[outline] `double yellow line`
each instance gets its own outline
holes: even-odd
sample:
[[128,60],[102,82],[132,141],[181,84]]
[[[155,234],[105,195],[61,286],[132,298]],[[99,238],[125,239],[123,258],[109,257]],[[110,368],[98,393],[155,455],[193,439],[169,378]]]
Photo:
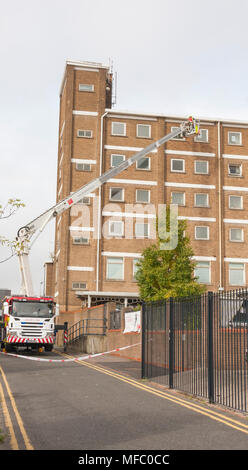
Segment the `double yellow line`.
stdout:
[[[232,428],[248,435],[248,425],[237,420],[228,417],[220,413],[202,406],[195,403],[191,403],[184,399],[177,397],[173,396],[169,393],[162,391],[156,389],[151,386],[148,386],[138,381],[124,376],[120,374],[102,367],[91,364],[87,362],[81,360],[77,360],[76,363],[82,365],[100,372],[133,386],[139,389],[147,392],[155,396],[162,398],[196,412]],[[70,358],[74,357],[67,354],[59,353],[62,355]]]
[[[29,439],[23,423],[22,419],[18,410],[11,390],[9,385],[5,373],[0,365],[0,378],[2,375],[3,382],[4,384],[17,422],[26,448],[26,450],[34,450],[34,449]],[[4,390],[0,381],[0,397],[2,405],[4,418],[6,427],[9,431],[10,437],[10,444],[12,450],[19,450],[19,446],[14,427],[5,397]]]

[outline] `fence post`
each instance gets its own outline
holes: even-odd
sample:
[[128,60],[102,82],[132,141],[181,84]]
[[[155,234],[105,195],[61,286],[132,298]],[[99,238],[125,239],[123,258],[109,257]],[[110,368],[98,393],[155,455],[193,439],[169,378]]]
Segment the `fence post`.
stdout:
[[68,322],[64,322],[64,351],[65,353],[67,349],[68,337]]
[[174,299],[170,297],[169,302],[169,307],[170,311],[169,320],[169,388],[172,389],[173,387],[173,383],[174,363]]
[[208,387],[209,403],[214,403],[214,364],[213,343],[213,292],[208,292],[208,298],[207,296],[208,306]]
[[146,306],[145,302],[142,302],[142,321],[141,325],[142,331],[141,329],[142,335],[141,333],[142,347],[142,364],[141,377],[142,379],[146,378],[145,356],[146,349],[146,345],[145,341],[146,337]]

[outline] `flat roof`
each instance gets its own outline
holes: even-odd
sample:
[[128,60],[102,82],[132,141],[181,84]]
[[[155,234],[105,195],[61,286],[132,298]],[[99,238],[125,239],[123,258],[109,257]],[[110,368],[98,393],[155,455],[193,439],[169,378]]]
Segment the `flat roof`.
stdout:
[[[173,115],[162,113],[150,113],[138,111],[133,111],[118,109],[107,108],[104,110],[110,114],[137,116],[141,117],[143,116],[147,118],[151,117],[152,119],[161,117],[169,121],[173,120],[176,121],[181,121],[186,119],[190,116]],[[194,115],[195,119],[205,122],[209,122],[213,123],[220,122],[227,124],[244,125],[248,126],[248,121],[244,121],[240,120],[217,117],[196,116]]]

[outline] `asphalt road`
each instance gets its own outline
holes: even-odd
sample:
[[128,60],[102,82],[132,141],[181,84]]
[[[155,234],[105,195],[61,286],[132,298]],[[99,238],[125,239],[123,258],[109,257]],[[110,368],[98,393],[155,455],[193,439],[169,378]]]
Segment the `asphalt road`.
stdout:
[[[248,417],[240,414],[224,410],[189,398],[175,392],[138,379],[137,366],[131,362],[105,356],[96,363],[93,359],[83,363],[68,362],[60,363],[36,362],[0,354],[0,396],[2,408],[0,415],[0,429],[5,438],[2,443],[0,434],[0,450],[14,449],[55,450],[148,450],[180,449],[195,450],[246,450],[248,446]],[[43,353],[42,358],[61,358],[61,354]]]

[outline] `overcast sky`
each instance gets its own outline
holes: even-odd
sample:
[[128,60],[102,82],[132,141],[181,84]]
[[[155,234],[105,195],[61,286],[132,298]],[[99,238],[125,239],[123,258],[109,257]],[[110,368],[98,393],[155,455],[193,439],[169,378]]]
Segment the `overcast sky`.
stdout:
[[[66,59],[101,62],[108,65],[110,58],[118,75],[117,100],[116,109],[188,116],[238,119],[248,121],[248,88],[247,84],[248,68],[248,30],[247,26],[248,4],[247,0],[152,0],[69,0],[13,0],[1,1],[0,30],[0,56],[1,62],[0,85],[0,203],[4,203],[10,197],[20,197],[27,206],[11,219],[0,222],[0,234],[13,237],[18,229],[55,203],[59,99],[59,91]],[[53,225],[49,225],[32,250],[31,263],[36,293],[43,287],[43,264],[53,250]],[[17,259],[0,264],[0,288],[10,288],[15,293],[19,292],[20,283]],[[0,248],[0,261],[10,254],[7,249]]]

